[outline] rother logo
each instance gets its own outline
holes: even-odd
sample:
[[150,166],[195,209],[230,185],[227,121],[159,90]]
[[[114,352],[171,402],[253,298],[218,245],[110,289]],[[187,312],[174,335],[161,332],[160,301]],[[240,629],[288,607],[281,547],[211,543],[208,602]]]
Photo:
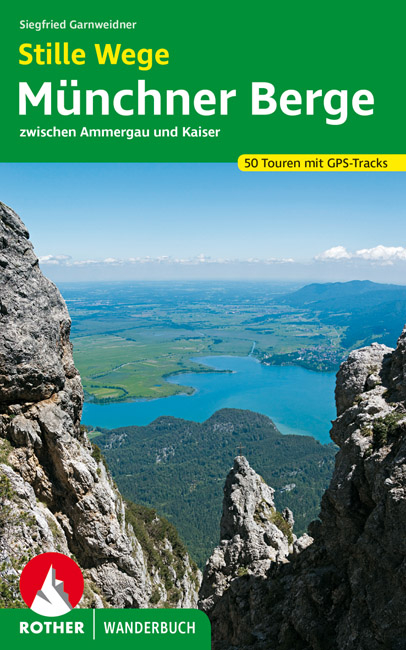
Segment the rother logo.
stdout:
[[59,553],[43,553],[30,560],[22,571],[20,579],[20,590],[23,600],[31,610],[40,615],[53,617],[60,616],[69,612],[77,605],[83,595],[84,581],[80,568],[71,558]]

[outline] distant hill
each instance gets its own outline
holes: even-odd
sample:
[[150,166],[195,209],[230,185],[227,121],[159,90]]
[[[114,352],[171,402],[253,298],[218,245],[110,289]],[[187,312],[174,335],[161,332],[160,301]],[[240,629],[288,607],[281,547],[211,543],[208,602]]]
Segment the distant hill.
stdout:
[[276,489],[276,502],[279,509],[288,506],[293,510],[296,522],[295,530],[302,533],[310,521],[318,516],[321,495],[328,484],[332,470],[335,453],[334,444],[323,445],[309,436],[282,435],[268,417],[253,412],[234,409],[222,409],[202,424],[170,417],[162,417],[147,426],[134,426],[105,431],[94,439],[103,451],[114,478],[125,497],[155,509],[170,520],[177,528],[195,560],[202,566],[218,542],[218,534],[222,500],[224,478],[241,446],[242,451],[269,485]]
[[294,292],[275,298],[272,302],[276,304],[284,305],[317,313],[320,321],[330,325],[343,326],[347,329],[341,342],[344,350],[361,345],[367,345],[376,340],[381,343],[394,347],[406,321],[406,286],[376,283],[368,281],[352,281],[341,283],[310,284]]
[[351,282],[321,283],[309,284],[294,292],[275,298],[272,302],[296,307],[300,307],[320,311],[327,311],[336,313],[342,311],[350,311],[364,307],[373,307],[379,304],[395,300],[406,300],[406,286],[376,283],[369,281],[349,281]]

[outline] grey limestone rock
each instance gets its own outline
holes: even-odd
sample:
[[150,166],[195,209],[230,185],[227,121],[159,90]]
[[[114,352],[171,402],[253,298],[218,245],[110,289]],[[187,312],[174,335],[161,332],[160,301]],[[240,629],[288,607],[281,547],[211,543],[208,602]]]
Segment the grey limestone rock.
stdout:
[[274,491],[250,466],[246,458],[238,455],[234,461],[234,465],[227,477],[224,489],[223,511],[220,529],[220,543],[206,564],[199,596],[200,600],[199,606],[206,612],[211,612],[223,594],[227,591],[234,580],[246,575],[265,576],[272,563],[277,562],[284,562],[292,548],[294,540],[292,531],[293,515],[287,508],[284,516],[276,511],[274,500]]
[[[0,520],[0,554],[3,580],[18,573],[28,558],[43,551],[58,551],[75,556],[86,577],[85,606],[147,607],[154,593],[153,604],[165,604],[170,597],[172,606],[191,607],[196,606],[199,575],[187,555],[182,560],[180,573],[171,565],[173,591],[168,590],[158,568],[148,563],[147,554],[126,521],[123,499],[114,485],[103,464],[94,457],[92,446],[80,424],[83,396],[80,378],[73,362],[68,311],[59,291],[41,272],[26,229],[20,219],[10,208],[0,202],[0,463],[0,500],[3,516]],[[164,539],[157,552],[170,557],[164,546],[170,542]],[[15,598],[20,597],[14,581]]]
[[382,369],[383,360],[391,354],[393,350],[382,344],[374,343],[369,347],[363,348],[351,352],[347,359],[341,366],[337,376],[337,381],[335,394],[337,410],[337,414],[340,415],[347,409],[353,405],[355,399],[367,390],[373,388],[381,382],[379,375]]
[[[336,396],[338,415],[330,434],[339,447],[332,480],[322,499],[320,518],[309,526],[310,535],[295,541],[290,555],[274,559],[266,570],[261,565],[244,575],[236,576],[227,582],[229,567],[222,551],[223,541],[214,553],[205,572],[201,593],[201,606],[211,617],[214,650],[406,650],[406,462],[406,329],[399,340],[395,351],[378,344],[352,352],[337,373]],[[237,516],[227,527],[228,541],[241,530]]]

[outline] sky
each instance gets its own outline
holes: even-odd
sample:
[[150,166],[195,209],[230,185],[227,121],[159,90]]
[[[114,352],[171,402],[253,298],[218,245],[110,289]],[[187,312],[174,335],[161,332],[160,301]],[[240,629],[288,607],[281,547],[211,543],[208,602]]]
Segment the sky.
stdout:
[[76,164],[2,163],[0,167],[0,199],[16,211],[28,227],[41,267],[48,276],[56,281],[180,279],[255,279],[317,281],[360,279],[406,283],[406,185],[404,173],[305,172],[246,173],[239,171],[236,164],[135,163],[131,164]]

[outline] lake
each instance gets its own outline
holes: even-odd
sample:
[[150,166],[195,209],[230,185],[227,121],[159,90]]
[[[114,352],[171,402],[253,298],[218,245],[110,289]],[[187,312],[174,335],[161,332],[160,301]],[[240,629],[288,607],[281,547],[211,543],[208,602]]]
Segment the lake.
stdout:
[[191,373],[176,375],[169,381],[196,388],[193,395],[178,395],[166,398],[104,404],[85,403],[82,420],[84,424],[109,428],[115,428],[123,426],[148,424],[158,417],[165,415],[201,422],[207,419],[216,411],[222,408],[232,408],[249,409],[269,416],[283,434],[293,434],[311,435],[324,443],[330,442],[329,432],[331,420],[335,418],[335,404],[334,399],[335,373],[316,372],[293,366],[264,366],[252,357],[220,356],[222,357],[200,357],[193,360],[219,370],[231,370],[227,373]]

